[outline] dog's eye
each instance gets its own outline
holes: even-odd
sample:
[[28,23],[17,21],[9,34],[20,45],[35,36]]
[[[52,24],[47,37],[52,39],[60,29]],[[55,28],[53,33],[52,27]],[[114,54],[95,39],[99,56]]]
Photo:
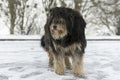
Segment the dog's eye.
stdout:
[[59,23],[58,19],[57,21],[56,19],[55,23]]
[[62,23],[61,19],[60,21],[59,19],[59,23]]
[[53,23],[57,23],[57,21],[55,20],[53,20]]
[[54,24],[55,23],[57,24],[61,22],[58,20],[54,20]]
[[60,20],[59,22],[60,24],[64,24],[66,23],[62,20]]
[[59,21],[60,24],[63,24],[63,20],[61,18]]

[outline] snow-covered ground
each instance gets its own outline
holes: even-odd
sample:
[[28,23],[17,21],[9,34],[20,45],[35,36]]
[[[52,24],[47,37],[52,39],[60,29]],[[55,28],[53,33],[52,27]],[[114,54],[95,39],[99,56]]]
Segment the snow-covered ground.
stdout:
[[[49,68],[48,65],[48,59],[47,54],[40,46],[40,41],[36,40],[32,41],[27,40],[29,41],[0,41],[0,80],[120,80],[120,41],[88,41],[84,61],[85,72],[86,78],[80,78],[73,76],[72,71],[70,70],[66,70],[65,75],[58,75],[53,72],[53,68]],[[4,39],[2,38],[4,37],[0,38],[0,39]]]

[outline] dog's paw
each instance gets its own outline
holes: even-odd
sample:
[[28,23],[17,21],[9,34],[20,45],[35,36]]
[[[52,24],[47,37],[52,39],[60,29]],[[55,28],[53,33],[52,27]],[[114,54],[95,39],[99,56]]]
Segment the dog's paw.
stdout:
[[82,72],[74,72],[74,75],[81,78],[85,78],[85,74]]
[[55,73],[60,75],[64,75],[64,69],[55,69]]

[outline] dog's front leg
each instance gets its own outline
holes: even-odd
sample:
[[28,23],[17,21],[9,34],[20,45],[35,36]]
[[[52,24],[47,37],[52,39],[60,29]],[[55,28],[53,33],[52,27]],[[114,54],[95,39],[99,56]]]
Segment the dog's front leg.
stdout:
[[64,65],[65,67],[64,63],[65,65],[64,59],[64,55],[60,54],[56,54],[55,56],[54,54],[54,67],[55,73],[60,74],[58,75],[63,75],[64,73]]

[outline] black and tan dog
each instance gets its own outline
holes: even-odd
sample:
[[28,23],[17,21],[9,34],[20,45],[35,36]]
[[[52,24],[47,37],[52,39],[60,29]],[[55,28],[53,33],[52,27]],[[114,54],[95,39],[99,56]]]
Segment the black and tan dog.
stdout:
[[[69,69],[72,68],[73,71],[73,73],[77,76],[83,77],[84,75],[83,65],[83,61],[84,51],[86,46],[85,31],[86,24],[83,18],[80,14],[80,13],[76,11],[69,8],[59,7],[55,7],[50,10],[49,15],[47,19],[47,21],[44,28],[45,28],[45,33],[41,40],[41,44],[44,49],[48,52],[49,56],[49,66],[53,66],[54,64],[54,69],[57,74],[64,74],[65,66]],[[70,56],[72,59],[72,67],[71,66],[69,59]]]

